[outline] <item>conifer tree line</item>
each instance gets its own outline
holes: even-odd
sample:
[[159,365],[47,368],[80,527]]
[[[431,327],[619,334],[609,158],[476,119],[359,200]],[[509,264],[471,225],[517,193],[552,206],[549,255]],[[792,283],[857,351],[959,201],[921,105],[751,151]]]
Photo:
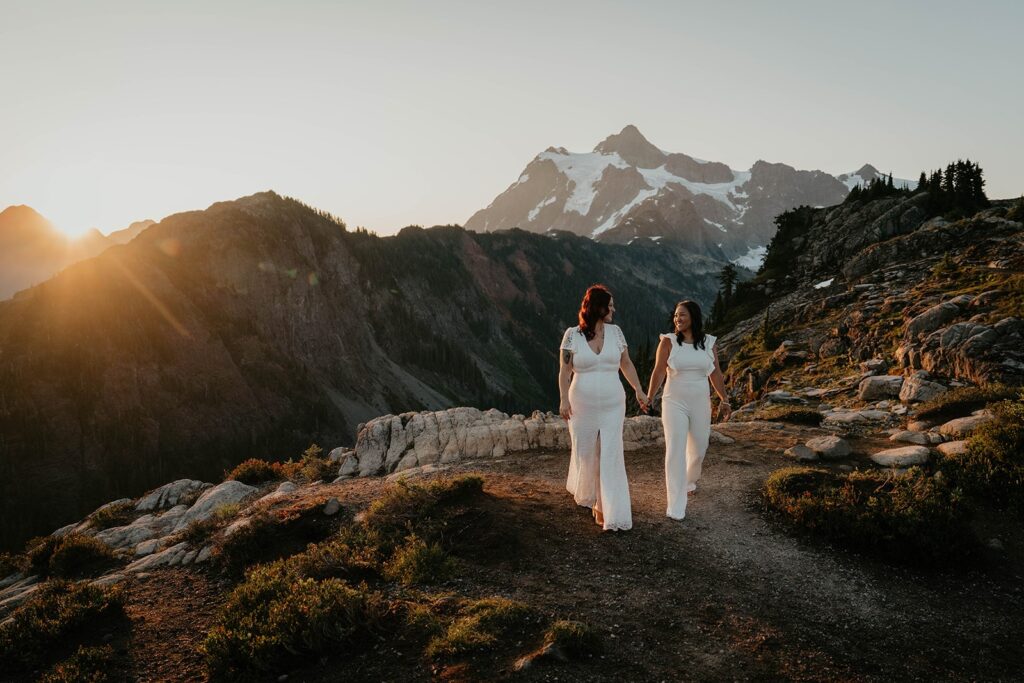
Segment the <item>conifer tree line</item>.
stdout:
[[[970,216],[991,205],[984,191],[985,181],[983,171],[979,164],[968,159],[954,162],[930,172],[921,172],[916,189],[910,190],[906,185],[896,186],[892,174],[881,174],[865,185],[856,185],[843,202],[868,201],[893,196],[911,196],[927,192],[927,198],[923,207],[929,217],[941,215],[953,220]],[[812,227],[816,210],[808,206],[799,206],[784,212],[775,218],[776,232],[768,247],[767,254],[758,272],[760,278],[779,277],[792,259],[802,236]],[[718,276],[720,287],[706,324],[707,329],[723,332],[728,319],[742,313],[752,306],[754,293],[745,282],[740,288],[735,265],[729,263],[724,266]],[[1020,216],[1024,217],[1024,198],[1021,199]]]
[[952,217],[964,217],[989,206],[989,201],[984,191],[985,179],[980,165],[967,159],[948,164],[945,169],[937,169],[929,173],[921,171],[916,189],[912,191],[905,186],[895,187],[892,174],[880,175],[865,185],[856,185],[848,195],[844,202],[876,199],[889,196],[906,196],[928,192],[926,211],[930,216],[945,215]]

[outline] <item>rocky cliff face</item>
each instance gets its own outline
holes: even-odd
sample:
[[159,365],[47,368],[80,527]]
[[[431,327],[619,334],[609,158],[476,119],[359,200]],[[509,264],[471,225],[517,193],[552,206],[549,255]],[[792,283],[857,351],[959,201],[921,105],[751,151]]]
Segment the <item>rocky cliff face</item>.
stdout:
[[[563,230],[613,243],[628,243],[641,237],[681,243],[694,252],[717,258],[722,254],[736,260],[769,243],[775,231],[774,218],[785,210],[801,205],[828,206],[840,203],[852,187],[873,180],[879,173],[870,165],[837,178],[821,171],[798,170],[784,164],[758,161],[747,171],[734,171],[724,164],[696,159],[685,154],[664,152],[648,141],[633,125],[599,143],[591,153],[572,153],[561,147],[552,147],[535,157],[512,186],[467,221],[466,228],[485,232],[516,227],[535,232]],[[914,188],[914,181],[897,181]]]
[[409,229],[389,239],[352,231],[298,202],[267,193],[169,217],[129,242],[68,268],[58,276],[0,305],[0,512],[7,544],[59,524],[103,502],[179,476],[211,477],[247,456],[282,458],[300,453],[309,443],[352,443],[356,425],[380,414],[464,405],[527,411],[556,401],[557,343],[564,328],[572,323],[584,287],[600,279],[615,291],[623,328],[634,347],[661,328],[673,303],[684,296],[710,301],[722,263],[654,243],[621,247],[563,234],[545,236],[516,231],[479,235],[459,228]]
[[[753,280],[740,285],[737,298],[761,304],[756,314],[739,322],[720,340],[725,353],[737,361],[729,366],[735,392],[750,400],[782,387],[779,383],[788,372],[799,369],[808,381],[821,374],[857,369],[859,363],[873,359],[896,374],[922,382],[1024,385],[1024,226],[1008,201],[994,203],[992,207],[962,220],[928,219],[923,209],[928,197],[923,193],[804,211],[795,216],[783,239],[776,239],[768,253],[765,270]],[[766,330],[776,341],[764,340]],[[767,346],[785,341],[789,346]]]

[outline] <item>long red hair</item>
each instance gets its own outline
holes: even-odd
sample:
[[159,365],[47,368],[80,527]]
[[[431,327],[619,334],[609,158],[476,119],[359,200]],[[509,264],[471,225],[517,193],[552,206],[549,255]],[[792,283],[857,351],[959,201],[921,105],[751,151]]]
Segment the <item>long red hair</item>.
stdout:
[[588,341],[594,338],[596,331],[596,323],[608,314],[612,295],[604,285],[596,284],[588,288],[581,303],[578,316],[580,330]]

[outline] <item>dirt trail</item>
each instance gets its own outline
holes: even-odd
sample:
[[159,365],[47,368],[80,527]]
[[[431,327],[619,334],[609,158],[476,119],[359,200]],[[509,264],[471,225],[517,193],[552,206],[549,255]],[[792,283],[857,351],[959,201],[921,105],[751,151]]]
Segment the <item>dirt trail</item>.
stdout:
[[1006,567],[985,571],[920,574],[798,539],[765,520],[758,508],[756,491],[771,470],[787,464],[781,450],[820,431],[788,426],[783,430],[732,430],[736,443],[710,447],[701,484],[682,523],[664,517],[663,452],[655,449],[626,454],[633,503],[634,529],[627,533],[601,532],[583,508],[576,507],[564,489],[566,453],[533,454],[465,468],[487,473],[489,491],[523,509],[523,523],[537,532],[524,535],[533,565],[514,575],[506,586],[519,599],[580,618],[603,630],[609,647],[604,657],[616,668],[608,680],[766,679],[849,680],[1009,680],[1018,675],[1024,656],[1019,637],[1024,621],[1024,598],[1019,577]]

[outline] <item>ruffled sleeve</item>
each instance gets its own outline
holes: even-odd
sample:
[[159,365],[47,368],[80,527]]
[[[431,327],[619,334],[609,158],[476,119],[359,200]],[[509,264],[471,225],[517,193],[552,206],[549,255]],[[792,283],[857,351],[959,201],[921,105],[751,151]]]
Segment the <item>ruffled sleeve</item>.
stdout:
[[705,336],[705,349],[708,356],[708,366],[707,375],[709,378],[715,369],[714,354],[714,345],[717,339],[715,336],[709,334]]
[[614,329],[616,333],[616,339],[618,347],[618,350],[620,354],[627,349],[627,343],[624,334],[619,326],[615,325]]
[[564,333],[560,348],[562,350],[568,350],[573,353],[576,353],[576,333],[578,328],[574,327],[570,327]]

